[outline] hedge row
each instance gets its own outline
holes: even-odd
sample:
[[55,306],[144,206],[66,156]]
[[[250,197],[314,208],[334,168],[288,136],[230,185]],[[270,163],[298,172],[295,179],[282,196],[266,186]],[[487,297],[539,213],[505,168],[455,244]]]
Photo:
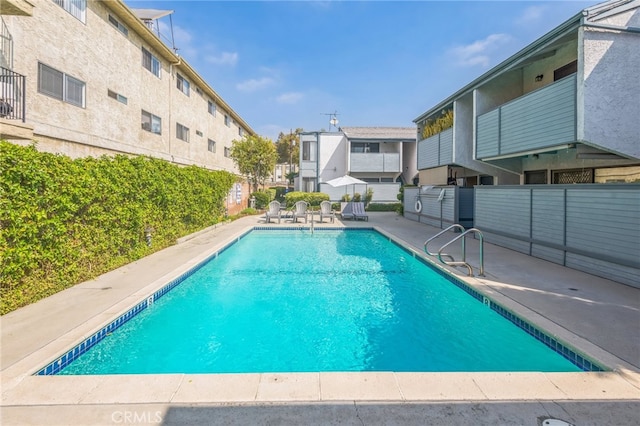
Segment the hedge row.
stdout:
[[[176,238],[219,222],[224,214],[224,199],[236,178],[233,174],[222,171],[211,171],[196,167],[179,167],[158,159],[124,156],[75,159],[60,155],[38,152],[33,146],[22,147],[0,140],[0,314],[6,313],[123,265],[175,243]],[[151,229],[152,246],[148,247],[145,238],[145,229]]]

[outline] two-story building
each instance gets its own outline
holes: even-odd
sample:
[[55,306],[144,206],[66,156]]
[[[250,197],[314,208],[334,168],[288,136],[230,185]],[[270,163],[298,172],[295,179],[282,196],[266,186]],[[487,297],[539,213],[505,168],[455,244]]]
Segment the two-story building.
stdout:
[[[369,189],[373,190],[373,202],[397,202],[397,197],[401,185],[412,182],[417,175],[416,162],[416,129],[411,127],[342,127],[336,132],[301,132],[300,167],[296,189],[309,192],[321,192],[329,194],[332,201],[339,201],[345,193],[352,195],[357,192],[364,196],[364,192]],[[331,186],[325,182],[347,174],[367,183],[348,188]]]
[[0,114],[0,137],[16,143],[36,143],[39,150],[60,153],[73,157],[121,154],[144,155],[163,159],[180,165],[192,165],[237,172],[229,154],[232,140],[255,132],[174,49],[163,42],[157,30],[158,19],[171,11],[132,10],[121,0],[98,1],[76,0],[0,0],[1,19],[2,97],[9,114]]
[[462,217],[485,233],[485,240],[561,264],[640,287],[640,119],[640,0],[612,0],[583,10],[556,28],[417,117],[419,188],[405,191],[405,214],[409,218],[445,228]]

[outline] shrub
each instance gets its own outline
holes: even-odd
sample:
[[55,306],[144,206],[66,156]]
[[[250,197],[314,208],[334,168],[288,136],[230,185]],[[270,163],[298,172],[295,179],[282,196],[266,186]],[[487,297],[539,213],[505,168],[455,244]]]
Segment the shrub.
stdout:
[[319,206],[322,201],[328,201],[330,198],[328,194],[317,192],[306,192],[294,191],[286,194],[285,197],[287,207],[292,207],[296,202],[300,201],[304,201],[308,202],[312,206]]
[[373,197],[373,192],[374,194],[373,188],[368,188],[366,192],[364,200],[365,204],[365,206],[369,204],[371,201]]
[[342,202],[347,202],[351,201],[351,196],[348,194],[344,194],[341,199]]
[[255,206],[256,209],[265,209],[268,204],[273,200],[272,195],[275,196],[275,192],[259,190],[251,194],[252,197],[254,197],[256,201]]
[[368,211],[375,212],[384,212],[397,211],[398,207],[401,206],[401,203],[371,203],[367,206],[366,210]]
[[353,196],[353,197],[352,201],[355,202],[360,202],[361,200],[361,194],[359,193],[355,193]]
[[[212,171],[193,166],[180,167],[158,159],[124,156],[71,159],[67,156],[38,152],[34,146],[24,147],[0,141],[0,248],[0,314],[6,313],[140,258],[175,243],[177,238],[218,223],[224,215],[224,200],[236,177],[226,171]],[[145,231],[152,228],[152,247],[146,246]]]
[[280,201],[278,202],[284,203],[285,201],[285,195],[287,191],[288,187],[278,186],[276,187],[272,187],[271,189],[275,190],[275,200]]

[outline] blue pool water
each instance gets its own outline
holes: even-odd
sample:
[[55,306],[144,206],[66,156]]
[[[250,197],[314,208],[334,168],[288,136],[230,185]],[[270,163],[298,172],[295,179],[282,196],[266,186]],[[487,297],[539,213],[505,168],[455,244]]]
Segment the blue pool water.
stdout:
[[576,366],[465,292],[439,273],[374,230],[320,232],[259,230],[250,233],[231,246],[161,298],[120,327],[62,370],[60,374],[206,373],[346,371],[580,371]]

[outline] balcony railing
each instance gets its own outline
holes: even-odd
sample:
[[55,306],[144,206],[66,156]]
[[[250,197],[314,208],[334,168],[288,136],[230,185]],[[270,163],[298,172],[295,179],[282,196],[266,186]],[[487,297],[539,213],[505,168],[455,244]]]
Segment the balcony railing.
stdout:
[[26,93],[25,80],[25,76],[0,66],[0,118],[19,120],[25,123],[25,99]]
[[399,153],[351,153],[350,166],[350,172],[400,172],[401,170]]
[[418,170],[436,167],[444,165],[448,165],[453,163],[453,129],[449,128],[437,134],[418,142]]
[[476,158],[483,159],[520,153],[552,147],[567,143],[575,142],[577,129],[576,118],[576,74],[563,79],[507,103],[494,110],[477,117]]

